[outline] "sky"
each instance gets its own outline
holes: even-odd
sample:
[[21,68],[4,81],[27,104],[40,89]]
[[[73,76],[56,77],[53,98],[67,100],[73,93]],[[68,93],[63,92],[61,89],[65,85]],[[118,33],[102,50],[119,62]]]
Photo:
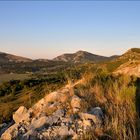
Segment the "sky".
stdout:
[[108,1],[0,1],[0,51],[14,54],[31,58],[35,59],[38,58],[52,59],[58,55],[65,53],[72,53],[81,50],[88,51],[92,53],[107,56],[124,53],[127,50],[134,47],[140,48],[140,1],[113,1]]

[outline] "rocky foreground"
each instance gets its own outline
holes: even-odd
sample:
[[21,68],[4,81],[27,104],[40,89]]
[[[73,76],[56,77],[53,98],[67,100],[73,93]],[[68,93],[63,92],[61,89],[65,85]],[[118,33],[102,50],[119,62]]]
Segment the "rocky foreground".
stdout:
[[84,100],[73,93],[69,87],[65,87],[55,92],[53,92],[46,96],[37,103],[31,108],[27,110],[24,106],[19,107],[19,108],[13,115],[13,117],[14,123],[6,124],[2,124],[1,127],[1,140],[12,140],[10,139],[19,140],[46,140],[75,139],[82,139],[83,135],[87,133],[87,132],[91,130],[93,131],[98,128],[101,128],[104,117],[104,115],[100,107],[91,107],[87,109],[83,109],[83,104],[86,104]]

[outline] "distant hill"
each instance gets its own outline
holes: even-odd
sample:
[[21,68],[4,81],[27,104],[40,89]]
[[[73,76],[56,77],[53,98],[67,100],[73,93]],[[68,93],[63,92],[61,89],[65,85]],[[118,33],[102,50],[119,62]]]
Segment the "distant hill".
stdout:
[[[98,62],[110,60],[115,58],[112,56],[113,57],[107,57],[94,54],[84,51],[77,51],[79,52],[68,54],[64,54],[57,57],[52,60],[62,61],[69,62],[78,63],[91,62],[89,61]],[[114,57],[116,58],[117,56]]]
[[140,60],[138,61],[129,61],[119,66],[114,72],[116,74],[132,75],[134,75],[140,77]]
[[118,58],[121,60],[132,61],[135,60],[133,61],[137,60],[140,60],[140,48],[132,48],[130,49],[125,53]]
[[42,72],[40,73],[51,71],[51,72],[60,70],[61,69],[62,69],[68,65],[69,64],[63,63],[65,62],[51,60],[45,59],[38,59],[34,60],[27,58],[23,57],[10,54],[1,52],[0,55],[0,74],[15,73],[29,73]]
[[140,48],[131,48],[123,54],[121,56],[115,55],[108,57],[98,55],[94,54],[84,51],[79,51],[75,53],[70,53],[61,55],[51,60],[45,59],[38,59],[34,60],[27,58],[10,54],[6,53],[0,53],[0,73],[14,73],[39,72],[53,72],[66,68],[70,67],[78,63],[83,64],[88,62],[92,62],[93,63],[98,67],[102,66],[106,68],[109,72],[113,72],[117,74],[119,73],[122,74],[140,75],[140,67],[139,69],[140,63]]
[[105,63],[105,66],[106,64],[108,70],[111,72],[112,72],[116,74],[120,74],[133,75],[140,76],[140,48],[132,48],[130,49],[120,56],[112,60]]
[[132,48],[128,50],[128,51],[118,58],[118,61],[122,61],[123,63],[116,69],[114,73],[119,74],[126,74],[131,75],[140,76],[140,48]]
[[[112,75],[112,71],[107,71],[105,66],[112,67],[114,74],[120,73],[125,75],[129,74],[139,76],[140,72],[140,61],[139,57],[140,53],[139,49],[134,48],[129,50],[121,56],[117,56],[105,57],[96,55],[82,51],[72,54],[62,55],[63,57],[59,60],[48,60],[40,59],[31,61],[33,62],[11,63],[0,65],[0,67],[10,71],[15,67],[16,72],[18,68],[20,68],[19,72],[24,70],[32,73],[31,75],[27,75],[27,79],[20,74],[21,78],[20,79],[16,73],[10,73],[10,79],[7,73],[1,77],[0,80],[7,78],[12,80],[4,82],[0,86],[0,139],[59,139],[84,139],[88,138],[93,139],[116,139],[116,136],[119,140],[124,139],[139,139],[140,125],[139,115],[140,97],[139,90],[140,92],[140,78],[136,77],[136,78],[117,76]],[[75,63],[77,62],[86,62],[91,61],[97,62],[104,61],[100,63]],[[16,77],[21,80],[12,79]],[[68,63],[73,61],[74,63]]]
[[10,54],[6,53],[0,52],[0,63],[4,63],[15,62],[31,62],[32,60],[28,58],[23,57]]

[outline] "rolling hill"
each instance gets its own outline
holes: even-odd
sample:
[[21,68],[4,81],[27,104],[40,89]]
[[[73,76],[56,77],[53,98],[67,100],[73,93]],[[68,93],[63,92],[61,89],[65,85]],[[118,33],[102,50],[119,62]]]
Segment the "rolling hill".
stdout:
[[51,60],[45,59],[38,59],[34,60],[27,58],[14,55],[5,53],[0,53],[0,73],[15,73],[38,72],[42,72],[55,71],[63,69],[69,67],[78,63],[79,64],[90,62],[94,63],[96,66],[97,67],[103,66],[106,67],[109,72],[129,74],[139,75],[139,69],[138,67],[140,63],[140,48],[132,48],[130,49],[120,56],[116,55],[110,56],[111,57],[102,56],[94,54],[84,51],[79,51],[75,53],[61,54],[63,55],[58,56]]
[[120,56],[113,60],[109,61],[104,64],[110,72],[112,72],[116,74],[122,74],[131,75],[140,76],[140,67],[139,69],[140,65],[140,48],[132,48],[130,49]]
[[23,57],[10,54],[6,53],[0,52],[0,63],[4,63],[15,62],[30,62],[33,60],[28,58]]
[[[94,54],[84,51],[77,51],[76,53],[66,54],[61,55],[53,59],[53,60],[62,61],[76,63],[92,62],[90,61],[94,62],[100,62],[110,60],[115,58],[113,56],[111,57],[102,56]],[[115,57],[116,59],[116,56]]]
[[44,72],[56,70],[60,69],[65,66],[65,63],[60,61],[51,60],[45,59],[38,59],[34,60],[29,58],[18,56],[6,53],[1,52],[0,55],[0,74],[17,73],[23,74],[24,73],[29,73],[40,72]]
[[125,53],[119,57],[119,60],[131,61],[140,60],[140,48],[132,48],[130,49]]
[[[82,51],[72,54],[62,55],[59,60],[58,57],[52,60],[43,59],[39,59],[26,62],[20,61],[12,61],[7,60],[8,63],[2,64],[0,62],[0,68],[8,72],[16,72],[23,73],[27,71],[32,72],[33,75],[29,75],[27,78],[20,74],[21,78],[16,79],[10,78],[13,80],[7,81],[0,85],[0,124],[0,135],[2,139],[27,139],[30,137],[34,139],[43,137],[44,138],[52,139],[56,136],[55,138],[62,137],[64,133],[59,132],[67,132],[66,135],[69,139],[69,132],[72,132],[70,136],[78,139],[85,138],[97,139],[101,138],[106,140],[113,139],[117,136],[119,140],[128,138],[132,135],[132,139],[136,140],[140,131],[138,128],[140,120],[136,116],[140,110],[139,106],[140,100],[140,77],[140,49],[136,48],[132,48],[120,56],[103,57]],[[103,112],[98,122],[99,115],[91,113],[93,109],[97,109]],[[18,75],[12,74],[3,75],[5,81],[6,75],[9,79],[9,75],[15,78]],[[135,75],[136,78],[125,76],[123,75]],[[99,68],[107,68],[109,71],[105,71]],[[136,133],[132,134],[132,127]],[[102,133],[96,133],[96,129],[99,124],[97,131]],[[0,75],[1,81],[3,77]],[[11,118],[13,113],[13,119]],[[85,130],[91,130],[86,132]],[[123,135],[126,136],[122,138]],[[88,62],[90,63],[83,63]]]

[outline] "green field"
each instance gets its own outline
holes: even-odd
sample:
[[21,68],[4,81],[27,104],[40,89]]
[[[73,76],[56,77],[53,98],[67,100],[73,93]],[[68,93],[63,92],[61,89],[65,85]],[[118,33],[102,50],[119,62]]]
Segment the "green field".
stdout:
[[4,82],[6,82],[12,80],[21,80],[28,79],[29,78],[31,74],[0,74],[0,84]]

